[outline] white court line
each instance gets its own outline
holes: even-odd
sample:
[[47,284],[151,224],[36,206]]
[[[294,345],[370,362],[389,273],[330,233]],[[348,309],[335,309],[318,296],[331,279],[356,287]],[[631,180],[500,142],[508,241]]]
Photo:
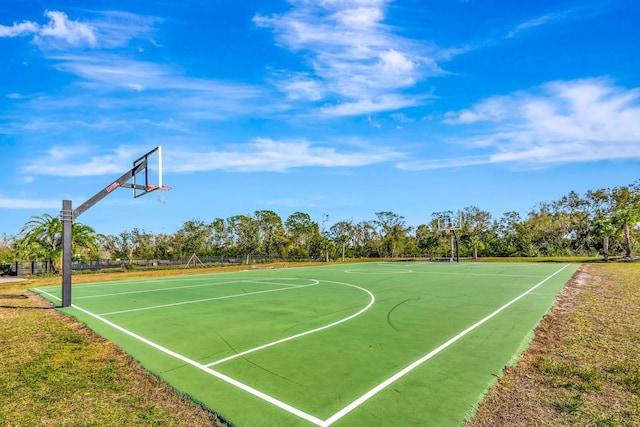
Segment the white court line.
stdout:
[[194,288],[201,287],[222,285],[232,283],[237,283],[237,281],[226,281],[228,282],[210,283],[196,285],[182,286],[163,288],[159,288],[142,290],[134,291],[120,292],[105,294],[94,295],[86,296],[74,297],[75,300],[82,299],[100,298],[105,297],[133,294],[167,291]]
[[182,286],[178,286],[166,288],[158,288],[134,291],[120,292],[104,294],[74,297],[75,300],[82,299],[100,298],[105,297],[126,295],[167,291],[187,289],[202,287],[215,286],[236,283],[261,284],[269,284],[278,286],[299,287],[303,287],[308,285],[293,285],[289,284],[254,280],[234,280],[230,281],[226,281],[214,283],[209,283],[194,285]]
[[72,285],[75,287],[87,288],[98,287],[119,286],[131,284],[163,283],[169,281],[176,281],[171,279],[174,277],[183,277],[181,276],[173,276],[162,279],[157,278],[149,279],[122,280],[118,280],[105,282],[75,283]]
[[50,297],[56,300],[61,301],[61,298],[58,297],[40,288],[34,288],[34,290],[35,290],[49,296]]
[[375,296],[369,291],[361,287],[341,282],[327,281],[322,281],[326,283],[333,283],[353,287],[361,290],[369,294],[370,298],[369,304],[361,310],[354,314],[345,318],[327,325],[282,339],[247,350],[205,365],[207,367],[214,366],[239,357],[280,344],[289,341],[324,330],[345,322],[358,316],[370,308],[375,301]]
[[428,271],[400,270],[368,270],[364,269],[360,270],[356,269],[343,270],[345,273],[350,274],[385,275],[402,274],[423,274],[444,275],[467,276],[481,276],[496,277],[519,278],[544,278],[544,275],[513,275],[494,273],[482,273],[454,272]]
[[[283,286],[291,287],[296,288],[309,286],[307,285],[296,285],[284,283],[271,282],[267,279],[263,280],[252,280],[247,279],[243,280],[238,281],[242,283],[255,284],[265,284]],[[297,278],[280,278],[276,280],[301,280],[303,279]],[[313,281],[312,279],[305,279],[303,280],[308,280]],[[277,279],[272,279],[275,280]]]
[[[544,275],[515,275],[496,273],[473,273],[466,270],[449,272],[435,271],[423,271],[407,269],[400,269],[398,263],[388,263],[380,262],[375,264],[388,267],[393,267],[396,269],[385,269],[381,270],[369,269],[352,269],[344,270],[345,273],[360,274],[395,274],[393,273],[402,274],[407,274],[411,273],[416,274],[451,275],[461,276],[478,276],[524,278],[544,278]],[[417,262],[406,265],[409,266],[417,266]]]
[[[567,264],[532,287],[479,321],[467,328],[421,358],[381,383],[324,421],[318,418],[278,400],[238,381],[159,345],[115,324],[95,314],[74,305],[71,306],[138,340],[147,344],[161,351],[166,354],[183,361],[217,378],[222,380],[286,411],[321,427],[328,427],[342,418],[393,383],[412,371],[437,354],[498,314],[536,289],[569,266]],[[37,288],[35,289],[59,300],[61,299]]]
[[352,274],[375,275],[386,275],[403,274],[407,274],[412,273],[412,270],[407,269],[399,270],[401,269],[394,270],[388,269],[390,270],[378,269],[348,269],[343,271],[345,272],[343,273]]
[[183,305],[193,304],[218,300],[242,297],[273,292],[292,290],[298,289],[302,287],[314,286],[319,283],[316,279],[315,283],[294,287],[290,287],[274,289],[231,295],[194,300],[146,307],[102,313],[98,314],[101,316],[120,314],[134,312],[158,309]]
[[499,277],[522,278],[544,278],[544,275],[514,275],[494,273],[480,273],[456,272],[450,272],[428,271],[413,271],[413,273],[418,274],[425,274],[446,275],[469,276],[482,276]]
[[168,276],[161,278],[146,278],[126,280],[118,280],[106,282],[100,282],[82,283],[74,284],[75,287],[79,287],[86,288],[95,287],[116,286],[126,284],[135,284],[158,283],[170,282],[177,281],[182,282],[187,281],[210,280],[215,278],[210,276],[227,275],[231,273],[238,273],[236,272],[216,272],[218,273],[193,274],[172,276]]

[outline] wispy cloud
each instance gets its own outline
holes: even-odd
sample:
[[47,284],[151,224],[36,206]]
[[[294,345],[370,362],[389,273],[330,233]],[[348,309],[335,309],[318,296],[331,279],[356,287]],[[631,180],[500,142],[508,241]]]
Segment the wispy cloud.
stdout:
[[374,99],[363,99],[352,102],[347,102],[337,103],[333,105],[327,105],[319,109],[323,114],[330,117],[362,115],[379,112],[392,111],[408,107],[412,107],[420,104],[422,100],[418,97],[403,96],[394,94],[382,95]]
[[534,28],[546,25],[557,21],[564,20],[572,11],[562,11],[564,12],[552,13],[548,14],[528,20],[519,24],[512,30],[506,35],[506,38],[511,38],[524,31],[530,30]]
[[150,41],[154,44],[153,38],[156,26],[163,20],[153,16],[146,16],[120,11],[86,12],[90,17],[81,21],[70,19],[67,13],[60,11],[46,10],[43,15],[49,20],[45,23],[41,23],[30,21],[15,22],[11,25],[0,25],[0,37],[12,38],[17,37],[31,37],[33,42],[47,51],[64,50],[79,48],[102,48],[111,49],[125,46],[133,39],[145,39]]
[[[292,9],[284,14],[268,16],[256,15],[253,20],[258,26],[273,29],[278,43],[283,47],[298,53],[304,53],[307,60],[308,71],[303,72],[279,73],[273,81],[290,99],[312,101],[332,101],[333,107],[320,108],[319,112],[328,116],[363,114],[397,109],[419,103],[420,98],[410,97],[404,100],[403,90],[413,87],[425,77],[442,74],[443,71],[434,59],[438,54],[436,49],[429,55],[426,45],[394,34],[394,28],[384,23],[388,0],[368,0],[325,1],[291,0]],[[388,98],[395,98],[395,102],[388,102]]]
[[118,55],[75,55],[67,54],[50,57],[57,61],[56,68],[82,78],[81,84],[103,92],[126,89],[134,92],[149,91],[159,91],[171,94],[176,91],[183,92],[180,96],[185,96],[184,92],[201,93],[209,99],[209,105],[213,96],[218,100],[227,99],[236,99],[240,101],[256,96],[260,91],[256,87],[244,84],[238,84],[201,78],[192,78],[184,75],[175,67],[165,64],[124,58]]
[[450,125],[466,126],[471,137],[454,141],[459,146],[466,147],[471,154],[465,157],[401,163],[399,167],[412,170],[454,167],[492,163],[512,163],[522,167],[537,168],[569,163],[624,159],[640,159],[640,88],[627,89],[615,85],[606,78],[551,82],[533,90],[519,92],[511,95],[489,98],[466,110],[448,113],[444,122]]
[[476,156],[471,156],[448,158],[421,160],[406,162],[401,162],[397,164],[398,169],[413,171],[438,169],[455,168],[459,168],[487,164],[492,163],[491,156],[487,155],[474,155]]
[[[257,138],[247,143],[231,145],[218,149],[205,148],[201,149],[168,144],[163,147],[164,169],[165,173],[188,173],[221,170],[237,172],[283,172],[294,168],[309,167],[359,167],[395,161],[403,157],[403,153],[386,147],[375,147],[357,142],[349,141],[339,144],[344,148],[337,148],[333,145],[314,143],[303,139],[278,141],[266,138]],[[96,154],[97,147],[85,146],[57,146],[45,151],[21,168],[23,172],[35,176],[58,176],[69,177],[111,175],[121,175],[133,166],[131,162],[142,154],[139,146],[120,146],[114,149],[101,149]]]
[[142,154],[139,147],[121,146],[114,149],[96,153],[96,147],[86,146],[55,146],[43,152],[40,156],[36,156],[26,165],[22,167],[22,171],[32,175],[74,177],[108,175],[121,175],[132,167],[132,161],[136,159]]
[[[42,131],[60,129],[66,126],[70,128],[104,126],[125,121],[152,126],[156,123],[204,122],[261,113],[276,114],[280,108],[272,103],[268,106],[267,99],[273,98],[264,89],[247,84],[190,76],[180,67],[174,64],[152,60],[162,48],[153,39],[158,25],[164,21],[160,18],[119,11],[86,11],[82,22],[71,20],[64,12],[46,11],[49,22],[44,24],[28,21],[0,27],[0,37],[29,37],[41,47],[41,52],[49,65],[73,78],[64,90],[37,95],[13,93],[9,98],[16,101],[10,113],[13,129]],[[142,47],[155,49],[154,54],[147,55]],[[108,114],[110,119],[102,118]]]
[[48,209],[59,208],[61,204],[60,200],[41,200],[33,199],[17,198],[13,198],[7,197],[0,195],[0,208],[7,209]]
[[248,143],[229,146],[221,150],[204,150],[197,152],[190,150],[177,150],[170,153],[166,150],[166,170],[170,172],[195,172],[215,170],[220,170],[240,172],[255,172],[259,171],[282,172],[295,168],[308,167],[359,167],[390,162],[402,158],[403,154],[397,151],[384,147],[371,147],[360,144],[352,145],[350,150],[336,148],[335,144],[329,145],[311,142],[304,139],[279,141],[267,138],[257,138]]
[[87,22],[95,29],[97,42],[100,47],[111,49],[126,46],[133,40],[144,40],[148,41],[153,45],[157,45],[154,39],[157,28],[164,20],[158,17],[142,15],[121,11],[104,11],[100,12],[95,12],[95,17]]
[[126,129],[136,131],[151,130],[159,127],[185,131],[196,128],[198,124],[241,116],[274,114],[278,112],[277,107],[267,102],[270,93],[252,85],[202,78],[195,78],[184,75],[182,71],[170,65],[130,59],[107,53],[91,55],[63,53],[50,56],[57,69],[76,77],[75,81],[62,93],[54,93],[36,96],[22,95],[10,96],[14,103],[12,110],[4,113],[5,117],[11,116],[10,125],[13,129],[5,129],[9,134],[23,131],[36,132],[54,132],[66,128],[69,136],[76,130],[82,128],[99,128],[119,133]]

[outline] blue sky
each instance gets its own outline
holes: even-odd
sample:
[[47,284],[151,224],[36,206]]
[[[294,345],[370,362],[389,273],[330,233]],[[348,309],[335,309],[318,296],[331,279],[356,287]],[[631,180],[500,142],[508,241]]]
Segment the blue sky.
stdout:
[[134,200],[128,190],[118,189],[77,219],[106,235],[134,228],[173,234],[187,219],[212,220],[269,208],[284,218],[297,211],[309,213],[314,221],[372,220],[379,211],[393,211],[414,226],[430,221],[432,212],[476,206],[498,217],[509,210],[525,214],[539,202],[556,200],[569,192],[633,184],[640,176],[640,4],[635,0],[462,1],[376,0],[146,1],[142,2],[13,0],[0,11],[0,166],[3,179],[0,188],[0,233],[15,234],[32,215],[59,214],[63,198],[78,206],[130,168],[133,160],[160,144],[164,151],[164,183],[173,187],[166,203],[159,203],[153,194]]

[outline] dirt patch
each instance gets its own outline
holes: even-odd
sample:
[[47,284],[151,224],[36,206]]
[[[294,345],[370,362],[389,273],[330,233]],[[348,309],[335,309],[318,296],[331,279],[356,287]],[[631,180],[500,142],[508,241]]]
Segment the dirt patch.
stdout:
[[11,283],[18,282],[26,280],[26,279],[18,277],[8,276],[0,276],[0,284],[5,283]]

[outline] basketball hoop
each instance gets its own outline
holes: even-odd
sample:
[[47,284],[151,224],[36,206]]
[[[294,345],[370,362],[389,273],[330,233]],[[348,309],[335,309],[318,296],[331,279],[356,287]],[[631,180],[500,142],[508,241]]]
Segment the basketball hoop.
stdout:
[[437,219],[437,227],[439,231],[450,232],[454,232],[461,229],[462,223],[462,217],[457,218],[453,216],[445,215]]
[[437,219],[438,229],[439,231],[444,232],[451,233],[451,256],[450,260],[453,261],[454,259],[454,245],[455,247],[455,261],[459,263],[459,236],[456,230],[462,230],[462,215],[460,214],[458,218],[448,214],[444,214]]
[[[63,207],[61,212],[62,232],[62,307],[70,307],[72,303],[71,293],[72,287],[71,273],[72,267],[72,222],[81,214],[118,188],[131,188],[135,199],[155,190],[162,190],[157,194],[159,202],[166,203],[168,198],[168,192],[171,188],[162,184],[162,147],[158,146],[133,162],[133,167],[99,191],[92,197],[76,208],[72,210],[72,200],[63,200]],[[154,186],[150,184],[150,180],[158,183]],[[157,164],[157,170],[152,166]]]

